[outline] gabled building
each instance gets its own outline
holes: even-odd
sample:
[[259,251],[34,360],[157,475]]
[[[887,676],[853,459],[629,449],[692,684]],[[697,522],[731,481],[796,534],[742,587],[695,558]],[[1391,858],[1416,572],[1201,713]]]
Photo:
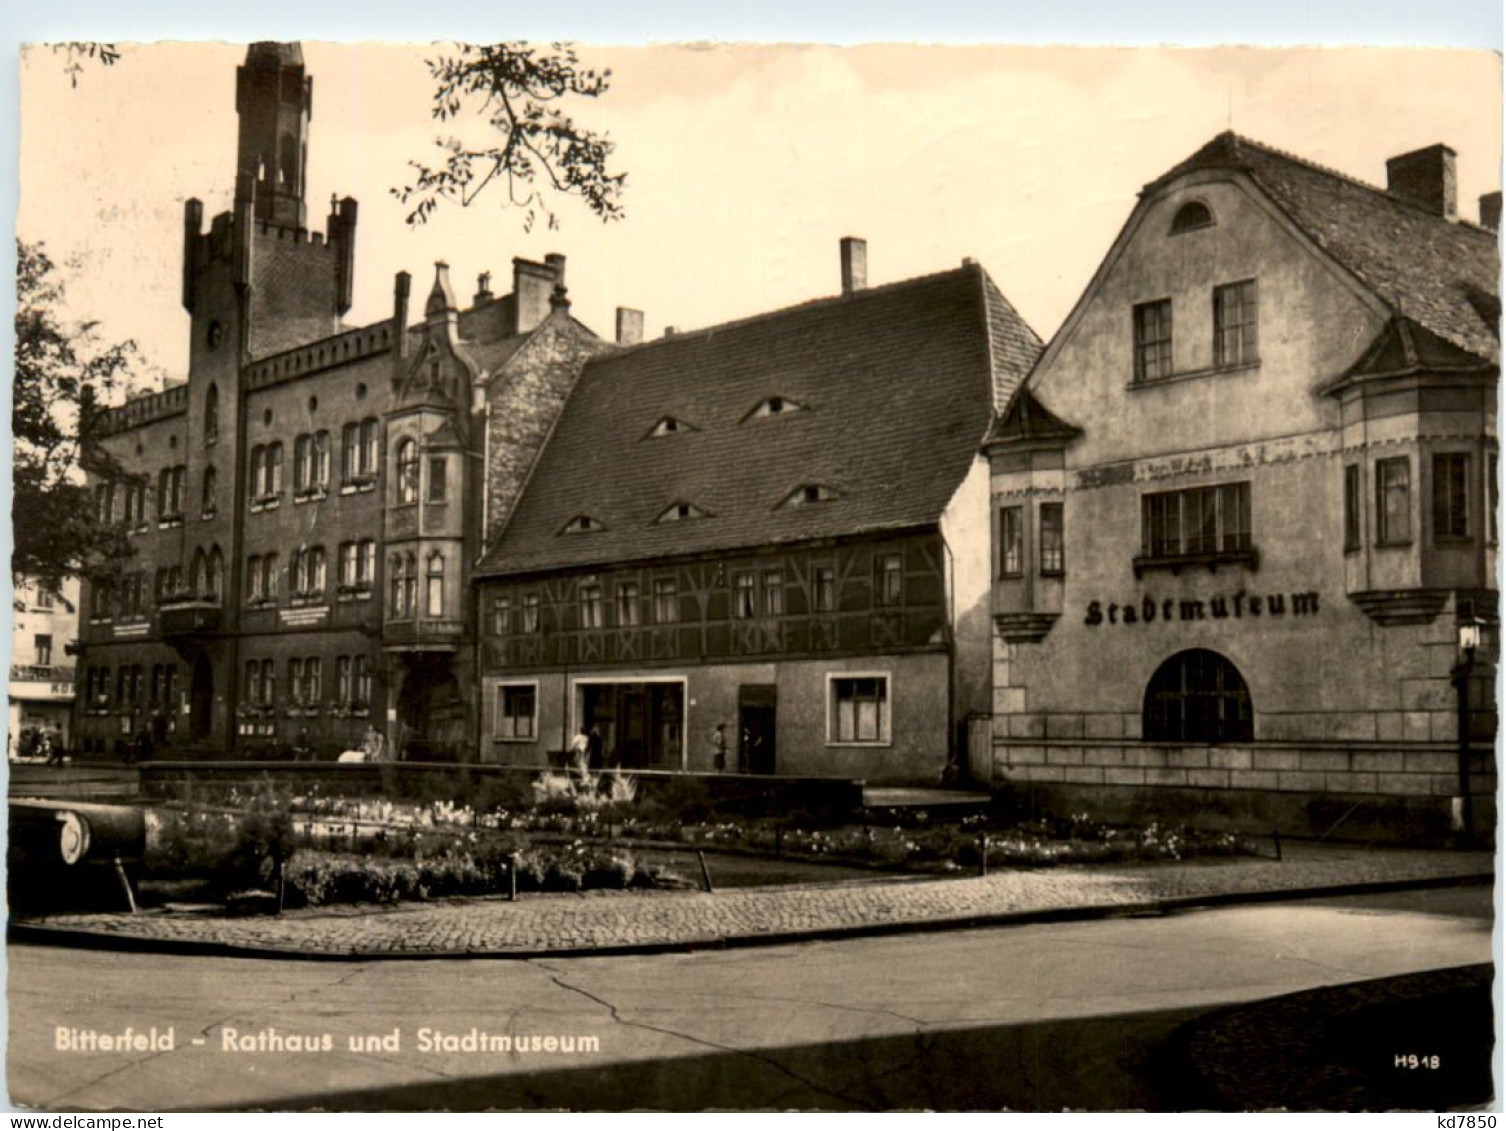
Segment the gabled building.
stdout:
[[957,753],[965,720],[987,714],[989,691],[987,469],[977,450],[992,418],[1039,353],[1039,340],[977,265],[870,289],[863,286],[864,244],[846,240],[842,295],[605,354],[588,362],[520,499],[479,566],[484,761],[538,765],[594,727],[607,763],[676,770],[847,775],[880,782],[938,782]]
[[[1444,832],[1467,811],[1462,781],[1493,811],[1493,666],[1497,645],[1498,192],[1484,199],[1478,226],[1457,214],[1454,152],[1439,145],[1387,161],[1388,187],[1380,189],[1227,132],[1147,186],[1083,296],[990,433],[995,639],[992,764],[973,767],[1041,808],[1197,815],[1199,820],[1350,835]],[[1461,767],[1458,684],[1464,686],[1477,753]],[[1476,655],[1461,656],[1459,626],[1484,633]]]
[[305,176],[313,88],[297,44],[253,44],[235,79],[240,128],[233,208],[205,225],[198,200],[185,205],[183,303],[191,318],[188,378],[110,411],[100,443],[114,457],[111,477],[94,479],[99,520],[127,524],[138,550],[117,586],[85,591],[77,739],[90,753],[119,750],[149,719],[170,736],[171,753],[256,755],[298,748],[323,757],[354,747],[373,725],[399,755],[459,756],[474,749],[473,599],[469,571],[489,520],[509,509],[586,356],[603,345],[568,312],[563,257],[513,261],[512,293],[493,296],[485,274],[468,305],[456,300],[445,264],[439,264],[420,319],[410,321],[410,276],[396,276],[392,317],[367,326],[346,327],[355,262],[356,201],[335,201],[323,233],[306,228]]
[[14,588],[11,661],[8,691],[8,751],[12,757],[25,752],[32,740],[30,736],[44,730],[54,742],[67,748],[71,741],[71,720],[75,696],[75,667],[72,657],[78,634],[78,580],[71,578],[56,583],[28,577]]

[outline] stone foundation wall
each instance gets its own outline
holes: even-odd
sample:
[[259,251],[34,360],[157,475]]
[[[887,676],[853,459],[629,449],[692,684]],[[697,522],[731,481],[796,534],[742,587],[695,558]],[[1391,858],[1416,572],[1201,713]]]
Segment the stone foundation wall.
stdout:
[[[1108,819],[1181,819],[1190,823],[1268,833],[1274,828],[1291,835],[1326,835],[1336,823],[1349,823],[1343,838],[1430,839],[1449,834],[1460,790],[1457,748],[1445,743],[1268,743],[1154,746],[1145,744],[1043,739],[1035,742],[995,742],[994,784],[1036,813],[1090,812]],[[1494,751],[1485,746],[1471,752],[1470,781],[1478,831],[1494,828],[1497,773]]]

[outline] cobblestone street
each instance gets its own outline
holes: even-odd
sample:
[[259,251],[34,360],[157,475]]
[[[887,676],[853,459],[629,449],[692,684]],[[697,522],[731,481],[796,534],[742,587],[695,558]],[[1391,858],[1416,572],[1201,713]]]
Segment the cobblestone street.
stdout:
[[530,955],[538,953],[711,945],[825,937],[1052,917],[1266,898],[1276,895],[1373,886],[1438,884],[1490,875],[1494,858],[1488,853],[1301,846],[1287,849],[1285,860],[1242,858],[1152,865],[1069,866],[942,880],[899,879],[790,888],[747,889],[714,894],[698,892],[525,895],[516,903],[479,899],[296,911],[279,916],[229,918],[188,911],[61,915],[12,921],[13,937],[60,941],[63,933],[149,950],[154,941],[167,947],[288,956]]

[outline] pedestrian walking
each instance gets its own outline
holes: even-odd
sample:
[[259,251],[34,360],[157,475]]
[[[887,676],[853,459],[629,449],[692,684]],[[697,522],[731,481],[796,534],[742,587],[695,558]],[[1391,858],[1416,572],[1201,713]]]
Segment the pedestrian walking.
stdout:
[[725,732],[725,723],[716,723],[712,736],[713,762],[714,768],[719,771],[724,771],[726,767],[727,740]]

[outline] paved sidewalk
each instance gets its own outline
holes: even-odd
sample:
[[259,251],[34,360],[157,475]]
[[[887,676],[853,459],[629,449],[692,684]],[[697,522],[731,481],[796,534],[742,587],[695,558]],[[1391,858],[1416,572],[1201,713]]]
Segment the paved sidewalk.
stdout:
[[1000,871],[985,877],[932,880],[907,878],[790,888],[753,888],[722,892],[595,892],[578,895],[523,895],[516,904],[493,898],[304,910],[277,916],[235,918],[189,912],[61,915],[11,921],[11,939],[157,950],[311,958],[485,955],[518,957],[588,951],[615,952],[761,943],[1070,918],[1346,891],[1435,886],[1485,879],[1494,871],[1491,853],[1306,846],[1290,848],[1284,862],[1251,857],[1148,865],[1082,866]]

